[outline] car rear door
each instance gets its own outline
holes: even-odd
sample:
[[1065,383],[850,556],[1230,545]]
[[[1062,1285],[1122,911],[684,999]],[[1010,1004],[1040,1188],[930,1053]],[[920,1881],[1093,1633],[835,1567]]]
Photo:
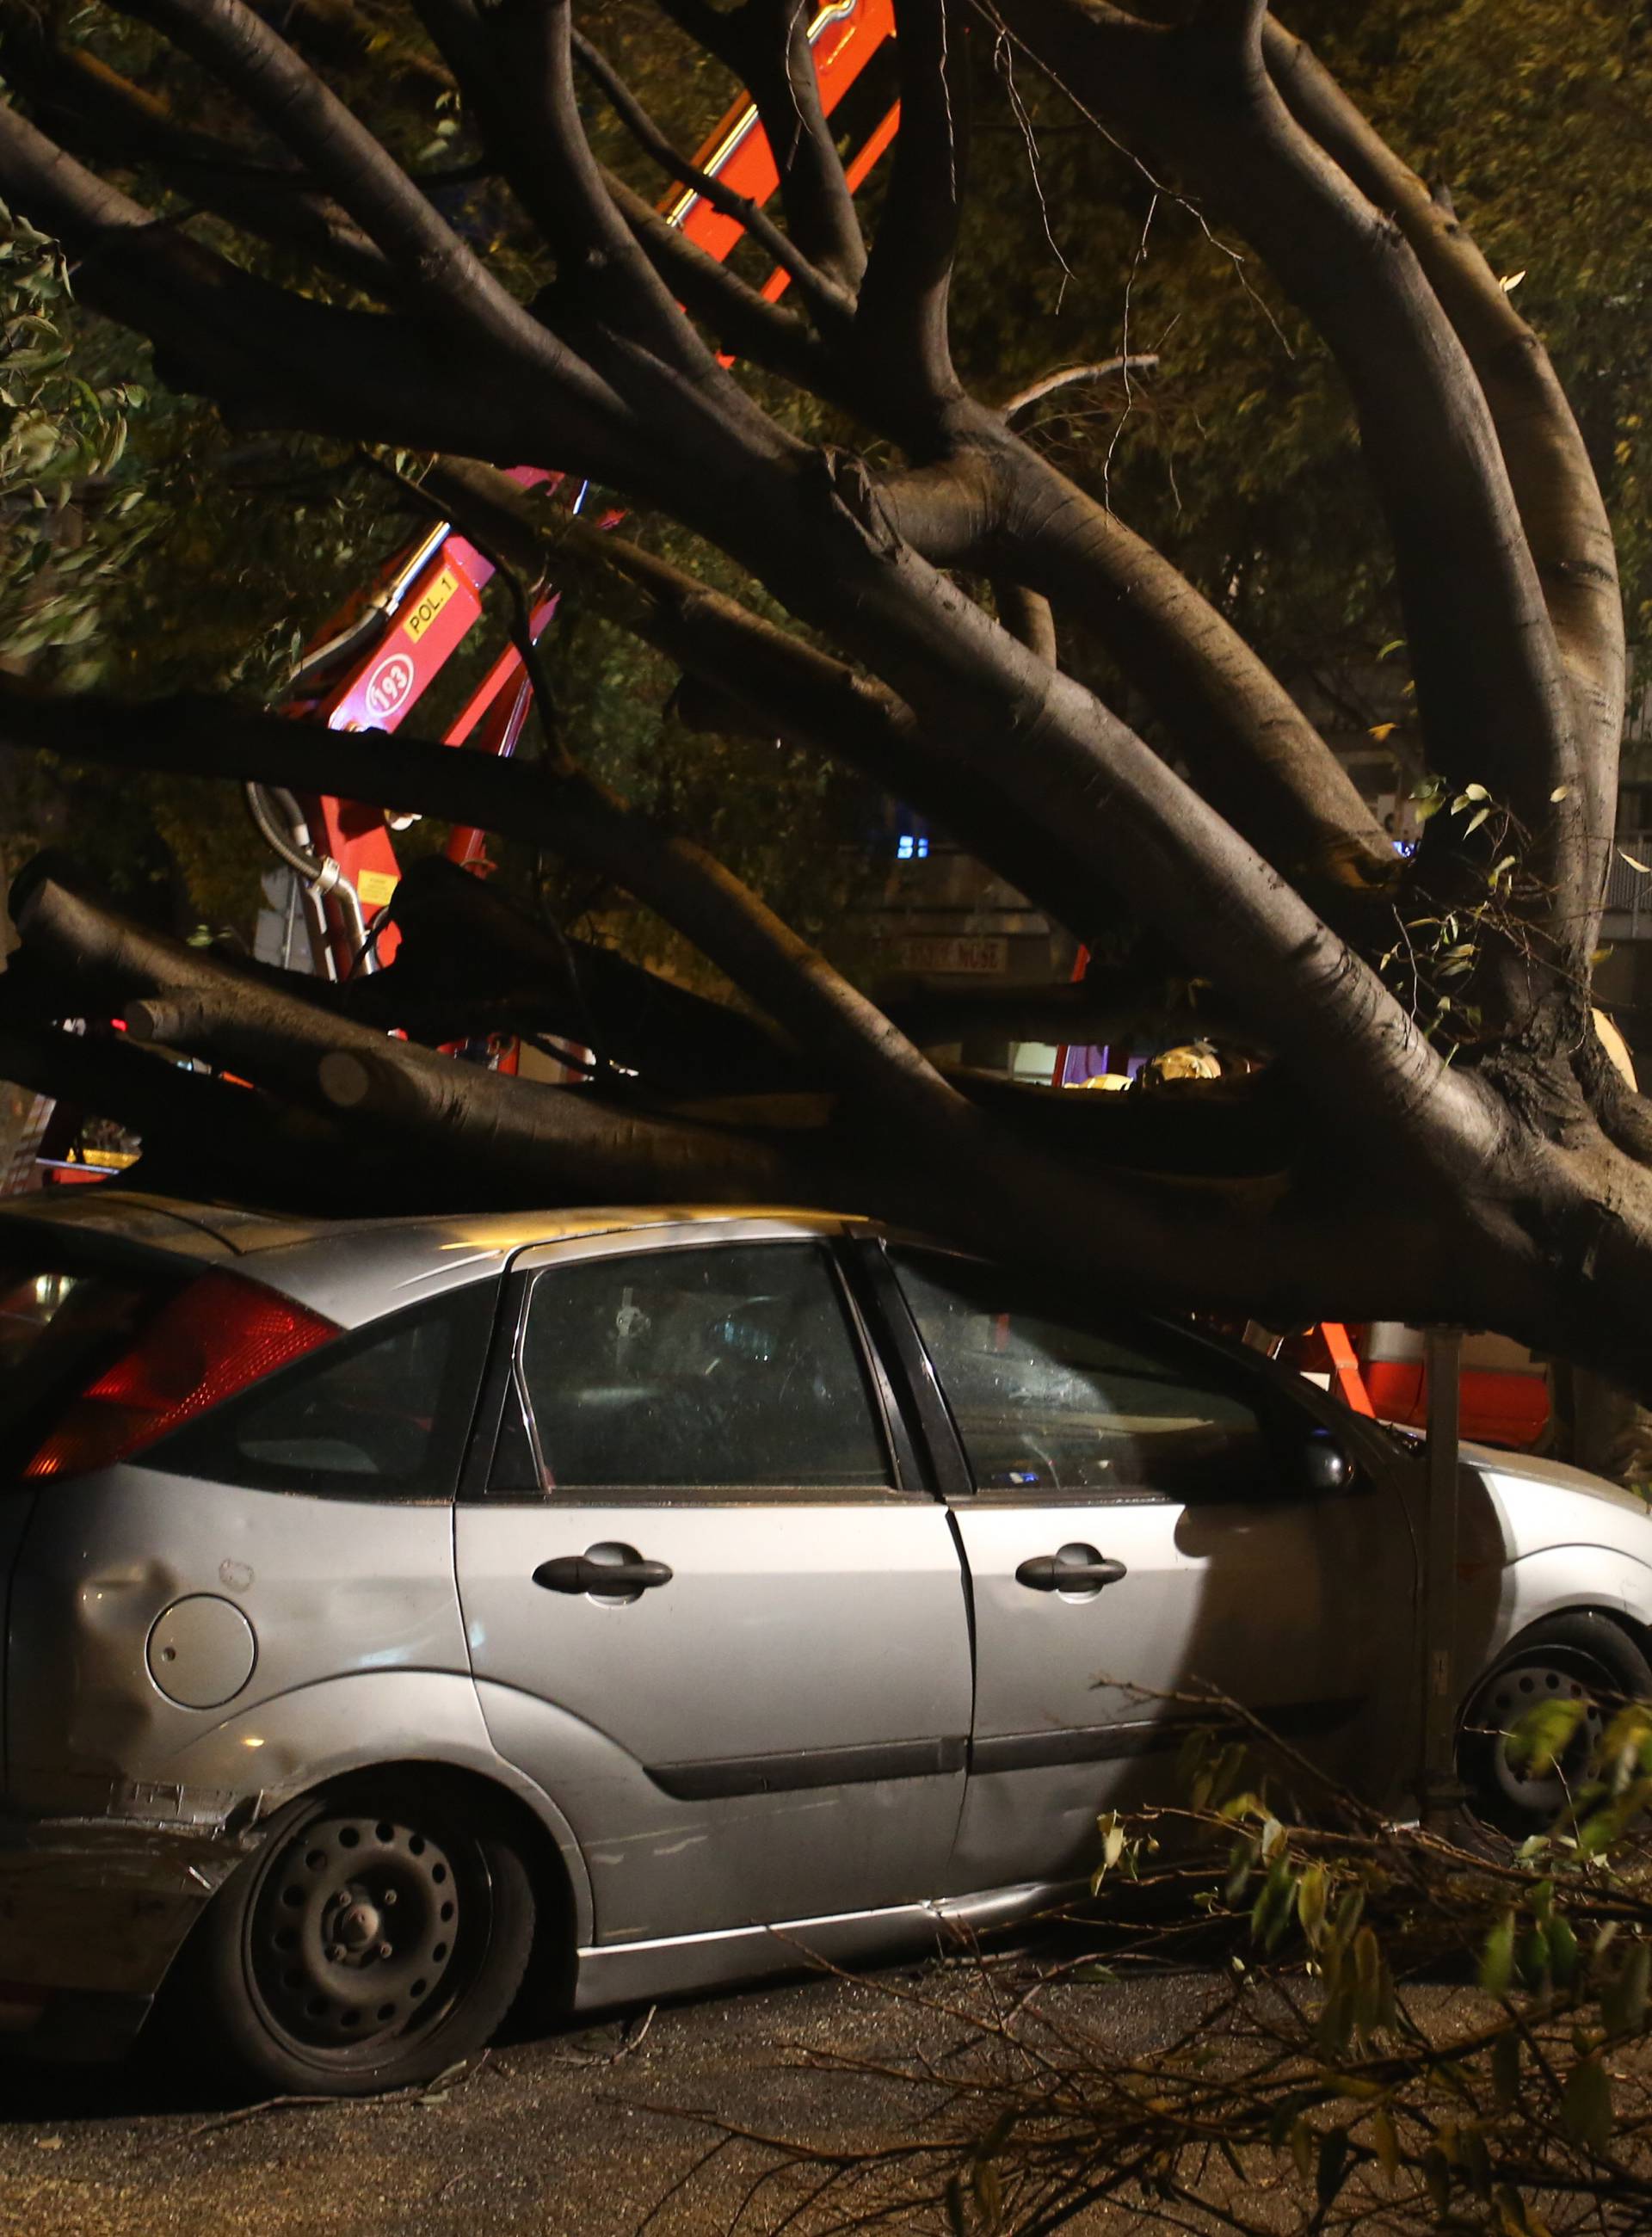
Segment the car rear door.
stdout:
[[1215,1691],[1243,1703],[1306,1754],[1369,1791],[1396,1769],[1404,1739],[1416,1567],[1407,1518],[1385,1475],[1367,1466],[1339,1490],[1315,1491],[1306,1454],[1330,1436],[1325,1414],[1298,1402],[1276,1378],[1196,1337],[1152,1322],[1078,1315],[1019,1278],[936,1252],[895,1249],[889,1255],[950,1415],[965,1473],[951,1502],[971,1576],[978,1663],[970,1775],[952,1882],[957,1890],[1093,1866],[1097,1811],[1148,1795],[1174,1796],[1174,1755],[1198,1712],[1186,1697]]
[[479,1691],[495,1746],[552,1794],[578,1835],[591,1872],[598,1943],[621,1943],[874,1908],[934,1896],[940,1889],[961,1806],[972,1691],[967,1616],[958,1554],[943,1506],[896,1462],[902,1434],[830,1248],[830,1225],[773,1219],[657,1229],[532,1250],[518,1261],[512,1328],[492,1377],[484,1468],[457,1513],[458,1577]]

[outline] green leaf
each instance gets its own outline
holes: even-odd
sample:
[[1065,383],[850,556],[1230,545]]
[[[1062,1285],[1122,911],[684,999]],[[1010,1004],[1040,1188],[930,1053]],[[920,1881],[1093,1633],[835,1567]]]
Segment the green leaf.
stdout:
[[1464,828],[1464,835],[1469,835],[1486,822],[1491,811],[1489,807],[1481,807],[1470,820]]
[[1290,2133],[1290,2147],[1294,2164],[1299,2175],[1305,2181],[1313,2169],[1315,2158],[1313,2133],[1304,2120],[1299,2117],[1294,2122]]
[[1098,1819],[1098,1826],[1102,1835],[1102,1858],[1091,1880],[1091,1894],[1097,1894],[1107,1872],[1117,1865],[1125,1851],[1127,1837],[1126,1828],[1115,1812],[1110,1812]]
[[1364,1888],[1353,1887],[1346,1891],[1338,1903],[1333,1921],[1333,1931],[1338,1940],[1345,1943],[1351,1942],[1358,1926],[1364,1910],[1365,1898]]
[[1602,1992],[1599,1999],[1602,2022],[1613,2035],[1636,2033],[1645,2027],[1649,1989],[1652,1984],[1652,1944],[1642,1942],[1633,1946],[1615,1978]]
[[1478,1973],[1479,1985],[1485,1993],[1499,1999],[1506,1999],[1512,1984],[1516,1926],[1514,1911],[1506,1909],[1491,1929],[1483,1950]]
[[1356,1978],[1355,1996],[1355,2023],[1362,2035],[1367,2035],[1379,2024],[1382,2012],[1386,1970],[1377,1937],[1369,1924],[1361,1927],[1353,1944]]
[[1524,1712],[1511,1728],[1505,1742],[1510,1759],[1536,1778],[1545,1777],[1551,1772],[1570,1742],[1589,1706],[1583,1699],[1567,1698],[1543,1700]]
[[1597,2054],[1582,2060],[1569,2076],[1560,2103],[1559,2116],[1563,2126],[1575,2139],[1592,2150],[1603,2149],[1610,2136],[1613,2122],[1613,2108],[1609,2079]]
[[1552,2237],[1548,2225],[1535,2214],[1510,2186],[1500,2183],[1492,2192],[1492,2201],[1499,2218],[1496,2226],[1500,2237]]
[[996,2168],[990,2160],[978,2160],[973,2168],[972,2185],[983,2224],[987,2231],[995,2231],[1001,2227],[1003,2204],[1001,2183]]
[[1216,1805],[1234,1789],[1246,1767],[1246,1750],[1243,1741],[1232,1740],[1223,1747],[1214,1764],[1208,1801]]
[[1327,1882],[1324,1867],[1316,1861],[1305,1870],[1298,1883],[1296,1895],[1298,1915],[1305,1937],[1310,1946],[1317,1949],[1323,1937],[1327,1905]]
[[1214,1736],[1209,1727],[1196,1726],[1189,1731],[1179,1751],[1176,1774],[1178,1785],[1184,1790],[1190,1790],[1211,1749]]

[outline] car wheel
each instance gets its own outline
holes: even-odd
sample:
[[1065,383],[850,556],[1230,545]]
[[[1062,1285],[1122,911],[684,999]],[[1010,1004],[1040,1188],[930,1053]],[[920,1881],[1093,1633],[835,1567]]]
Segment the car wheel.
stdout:
[[[1549,1829],[1583,1774],[1613,1710],[1624,1699],[1652,1699],[1652,1665],[1623,1631],[1604,1616],[1580,1613],[1552,1619],[1535,1628],[1483,1682],[1471,1698],[1459,1729],[1458,1765],[1475,1814],[1506,1832],[1524,1836]],[[1540,1776],[1513,1758],[1507,1735],[1543,1699],[1579,1699],[1585,1706],[1575,1734],[1556,1765]]]
[[192,2034],[199,2040],[202,2021],[211,2045],[259,2085],[281,2093],[367,2094],[423,2082],[482,2048],[506,2016],[524,1976],[533,1940],[535,1903],[522,1856],[486,1808],[433,1781],[383,1777],[346,1781],[305,1798],[275,1817],[261,1847],[224,1887],[203,1919],[190,1973]]

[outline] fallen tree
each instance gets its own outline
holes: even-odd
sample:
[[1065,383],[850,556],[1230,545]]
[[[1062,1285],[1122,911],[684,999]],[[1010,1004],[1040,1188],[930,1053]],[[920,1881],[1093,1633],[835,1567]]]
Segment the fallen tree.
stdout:
[[[1238,1306],[1285,1323],[1317,1313],[1452,1319],[1506,1330],[1652,1392],[1639,1304],[1652,1277],[1652,1113],[1612,1070],[1592,1026],[1589,982],[1614,815],[1625,655],[1610,533],[1584,445],[1543,350],[1464,229],[1256,0],[1193,0],[1146,18],[1094,0],[899,0],[902,132],[869,241],[820,108],[796,0],[661,0],[658,16],[753,89],[781,162],[781,216],[760,238],[791,283],[778,303],[667,228],[623,170],[691,175],[565,0],[412,0],[393,15],[405,60],[357,115],[299,12],[282,36],[237,0],[116,0],[142,84],[49,13],[8,28],[2,60],[20,105],[0,109],[0,195],[65,246],[83,300],[151,338],[163,376],[247,426],[294,428],[413,453],[423,498],[527,578],[569,583],[681,668],[699,722],[783,738],[850,765],[946,828],[1081,938],[1121,904],[1217,994],[1269,1064],[1239,1090],[1183,1091],[1174,1128],[947,1074],[895,1014],[849,984],[688,835],[664,830],[591,781],[543,692],[540,757],[520,765],[278,720],[233,702],[52,701],[0,684],[0,742],[142,767],[297,784],[519,832],[658,913],[720,970],[740,1001],[711,1005],[500,923],[425,883],[406,964],[331,996],[139,934],[51,864],[24,874],[13,901],[25,967],[8,975],[8,1069],[49,1077],[55,1020],[127,1007],[134,1040],[203,1057],[250,1086],[215,1084],[219,1165],[257,1193],[303,1194],[320,1128],[332,1189],[347,1201],[829,1197],[1183,1304]],[[1391,536],[1425,745],[1444,806],[1404,865],[1292,694],[1168,559],[1062,473],[954,367],[946,311],[968,182],[969,117],[992,39],[1250,243],[1336,357]],[[521,492],[499,470],[527,461],[584,473],[741,571],[749,600]],[[595,1053],[596,1077],[571,1090],[516,1086],[416,1046],[500,1026],[572,1034]],[[395,102],[436,85],[464,119],[454,152],[490,196],[482,226],[399,161]],[[159,1156],[198,1122],[129,1046],[103,1053],[102,1106],[135,1113]],[[1152,719],[1161,753],[1061,661],[1069,624],[1097,639]]]

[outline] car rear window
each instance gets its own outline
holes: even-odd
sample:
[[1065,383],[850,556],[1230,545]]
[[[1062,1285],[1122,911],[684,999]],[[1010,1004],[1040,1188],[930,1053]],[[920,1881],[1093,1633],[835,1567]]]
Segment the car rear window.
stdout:
[[483,1281],[441,1299],[377,1320],[268,1379],[142,1453],[141,1465],[253,1488],[372,1500],[440,1500],[453,1496],[469,1433],[498,1284]]

